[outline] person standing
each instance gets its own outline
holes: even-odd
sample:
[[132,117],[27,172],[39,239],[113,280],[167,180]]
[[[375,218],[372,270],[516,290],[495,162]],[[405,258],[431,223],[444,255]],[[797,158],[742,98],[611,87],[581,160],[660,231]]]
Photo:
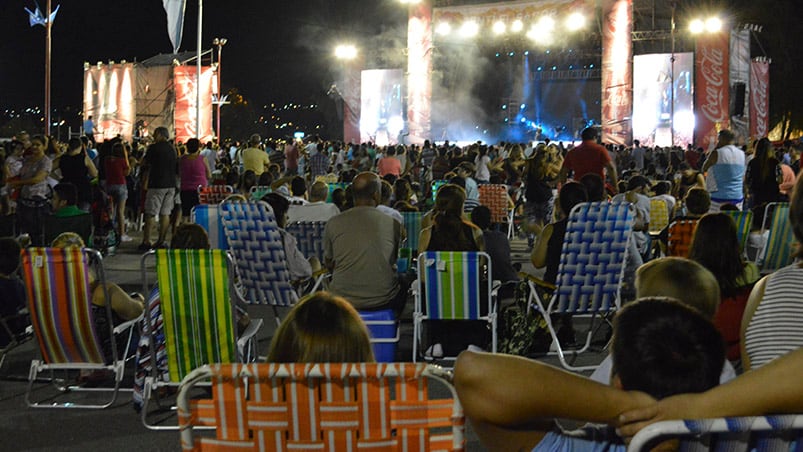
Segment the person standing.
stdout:
[[192,208],[199,204],[199,195],[198,190],[199,186],[206,187],[211,177],[211,171],[206,160],[201,155],[199,152],[200,141],[195,138],[190,138],[186,144],[186,153],[180,157],[179,162],[180,188],[180,192],[182,216],[184,222],[189,222]]
[[62,176],[60,181],[72,183],[78,189],[78,206],[83,210],[88,211],[91,203],[91,190],[90,179],[98,176],[98,171],[94,164],[88,155],[81,140],[78,137],[69,139],[68,151],[57,158],[53,161],[52,169],[54,172],[59,168]]
[[[139,251],[146,251],[154,247],[165,247],[166,234],[170,225],[170,215],[173,209],[174,205],[178,156],[176,150],[170,142],[168,129],[164,127],[157,127],[154,132],[154,143],[147,148],[143,163],[143,169],[146,179],[143,185],[146,190],[145,209],[145,223],[143,233],[143,241],[139,247]],[[154,219],[158,214],[159,220],[158,240],[154,243],[150,241]]]
[[743,184],[746,169],[744,152],[733,144],[735,137],[732,131],[724,129],[719,132],[717,146],[710,154],[703,165],[702,170],[705,175],[706,187],[711,196],[711,204],[709,212],[718,212],[722,204],[730,203],[735,205],[741,211],[744,199]]
[[598,174],[605,182],[606,170],[610,180],[611,185],[615,190],[618,184],[618,180],[616,168],[610,156],[605,148],[596,142],[597,134],[597,130],[589,126],[581,132],[582,143],[569,151],[564,159],[559,178],[561,185],[567,180],[570,171],[573,172],[573,179],[578,181],[585,175],[589,173]]
[[249,147],[241,151],[241,161],[243,165],[243,172],[250,170],[258,177],[270,166],[270,160],[268,154],[262,149],[260,147],[262,140],[260,134],[252,134],[249,140]]

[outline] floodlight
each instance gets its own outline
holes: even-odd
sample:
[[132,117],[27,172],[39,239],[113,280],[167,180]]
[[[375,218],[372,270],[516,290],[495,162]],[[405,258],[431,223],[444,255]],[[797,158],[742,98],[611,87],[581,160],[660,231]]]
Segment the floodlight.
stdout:
[[451,32],[451,27],[448,22],[443,22],[439,23],[435,30],[435,31],[438,35],[445,36],[449,35]]
[[705,29],[705,23],[700,19],[695,19],[691,21],[689,25],[689,29],[692,34],[698,34],[702,33]]
[[517,33],[522,31],[524,26],[522,21],[518,19],[517,19],[512,22],[511,27],[511,31]]
[[506,27],[505,23],[501,21],[498,21],[493,24],[493,30],[494,34],[499,35],[504,34],[506,31]]
[[357,49],[354,45],[348,44],[344,44],[342,45],[338,45],[335,49],[335,57],[339,59],[350,60],[356,58],[357,54]]
[[479,26],[477,22],[472,20],[470,20],[463,23],[460,29],[460,35],[463,37],[469,38],[473,37],[477,35],[479,31]]
[[585,16],[582,13],[576,12],[569,15],[566,20],[566,26],[569,31],[576,31],[582,29],[584,26],[585,28],[586,20]]
[[705,24],[705,28],[707,32],[711,33],[715,33],[721,31],[722,27],[722,21],[717,17],[713,17],[706,20]]

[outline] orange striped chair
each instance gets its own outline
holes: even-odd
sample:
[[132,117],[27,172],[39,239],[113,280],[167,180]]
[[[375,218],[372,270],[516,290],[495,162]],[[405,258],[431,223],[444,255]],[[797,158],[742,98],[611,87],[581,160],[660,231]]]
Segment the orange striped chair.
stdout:
[[507,235],[509,239],[512,238],[513,227],[513,209],[507,191],[507,186],[499,184],[484,184],[478,186],[479,196],[479,203],[484,206],[488,207],[491,212],[491,222],[500,224],[505,223],[508,227]]
[[669,224],[667,246],[667,255],[671,256],[688,257],[693,236],[698,220],[694,219],[675,220]]
[[[181,443],[183,451],[242,450],[397,451],[464,450],[464,415],[454,389],[441,368],[420,363],[377,363],[285,364],[269,363],[265,364],[218,364],[203,366],[195,370],[184,379],[178,397],[179,420],[181,427]],[[190,400],[193,385],[210,379],[212,383],[212,399]],[[433,380],[449,389],[451,398],[429,399],[428,383]],[[198,427],[215,427],[215,437],[198,435]]]
[[209,185],[207,186],[198,186],[199,204],[218,204],[235,192],[231,185]]
[[[139,319],[134,319],[113,328],[108,292],[103,293],[106,299],[105,308],[93,307],[91,303],[92,289],[90,267],[94,267],[94,273],[101,287],[106,287],[101,255],[97,250],[73,248],[27,248],[22,252],[22,268],[32,326],[42,355],[42,360],[32,360],[29,375],[29,383],[25,397],[28,406],[46,408],[106,408],[115,402],[123,376],[125,356],[118,356],[116,340],[125,338],[115,334],[129,330],[128,341],[132,341],[130,332]],[[73,370],[106,370],[114,374],[113,387],[106,392],[111,392],[111,399],[103,403],[95,403],[91,400],[84,404],[77,404],[74,400],[59,403],[37,391],[42,401],[31,402],[32,389],[41,372],[66,371]],[[95,315],[106,316],[106,331],[100,331]],[[56,385],[63,394],[82,389],[78,387]],[[88,391],[99,391],[96,387]]]

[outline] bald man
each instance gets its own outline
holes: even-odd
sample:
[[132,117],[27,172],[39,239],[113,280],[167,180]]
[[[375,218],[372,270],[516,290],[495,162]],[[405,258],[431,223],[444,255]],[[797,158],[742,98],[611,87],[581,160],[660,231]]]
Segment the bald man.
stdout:
[[381,198],[381,180],[376,173],[364,172],[356,176],[352,183],[354,207],[331,218],[327,223],[324,235],[324,262],[332,273],[332,280],[328,287],[330,291],[347,299],[359,310],[393,309],[397,314],[403,309],[406,298],[406,290],[401,287],[395,267],[398,250],[402,235],[402,225],[376,208]]

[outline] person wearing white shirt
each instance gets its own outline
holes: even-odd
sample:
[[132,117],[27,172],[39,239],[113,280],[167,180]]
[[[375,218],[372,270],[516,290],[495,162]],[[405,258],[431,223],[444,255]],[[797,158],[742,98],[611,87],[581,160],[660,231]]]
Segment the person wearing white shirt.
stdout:
[[288,212],[288,223],[304,221],[321,221],[326,222],[332,217],[340,213],[339,209],[336,205],[325,202],[328,195],[328,188],[327,184],[321,181],[314,182],[309,191],[309,201],[303,205],[291,205]]

